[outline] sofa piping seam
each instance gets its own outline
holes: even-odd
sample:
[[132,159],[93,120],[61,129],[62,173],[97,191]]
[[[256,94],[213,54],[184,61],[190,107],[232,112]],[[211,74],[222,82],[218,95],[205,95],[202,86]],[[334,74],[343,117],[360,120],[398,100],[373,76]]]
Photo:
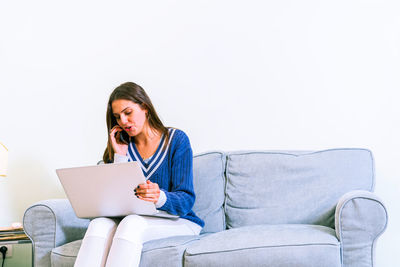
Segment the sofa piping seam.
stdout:
[[196,154],[193,156],[194,158],[202,156],[211,154],[215,154],[216,153],[221,155],[221,157],[224,153],[220,151],[207,151],[209,152],[204,152]]
[[223,208],[224,214],[225,228],[224,230],[228,229],[227,216],[227,196],[228,198],[227,191],[229,177],[228,172],[229,174],[229,166],[228,161],[229,163],[230,159],[229,155],[226,155],[225,159],[224,174],[225,178],[224,193],[224,199]]
[[[28,236],[32,243],[32,259],[33,265],[31,266],[35,266],[35,257],[34,259],[35,251],[35,241],[33,240],[31,235],[24,231],[27,236]],[[32,208],[30,207],[24,212],[23,221],[23,226],[25,223],[25,216],[27,212]]]
[[273,248],[292,247],[296,247],[315,246],[322,246],[339,247],[340,249],[340,245],[339,243],[335,244],[325,243],[315,243],[313,244],[308,244],[288,245],[281,245],[263,246],[259,246],[243,248],[234,249],[226,250],[212,251],[208,252],[194,253],[193,254],[186,251],[185,252],[187,255],[192,256],[220,253],[231,252],[239,251],[256,249],[269,248]]
[[[142,249],[142,253],[146,253],[149,252],[163,249],[168,248],[172,248],[186,245],[186,244],[200,240],[199,236],[198,238],[197,238],[190,240],[184,242],[184,243],[177,245],[170,245],[163,247],[155,248],[144,251]],[[186,248],[185,249],[186,251]]]
[[371,160],[372,164],[371,165],[371,182],[370,191],[372,192],[374,190],[375,184],[375,168],[374,164],[375,165],[373,156],[371,151],[368,150]]
[[[352,200],[357,199],[362,199],[371,200],[376,202],[381,206],[382,206],[385,212],[385,217],[386,219],[385,224],[381,231],[377,234],[375,238],[372,242],[371,249],[371,261],[372,267],[374,266],[373,254],[374,244],[377,239],[385,230],[387,226],[388,220],[387,211],[384,205],[379,201],[375,199],[369,197],[365,197],[359,196],[361,197],[354,197],[346,200],[342,205],[339,212],[339,228],[340,242],[343,244],[342,231],[342,212],[347,203]],[[343,266],[343,245],[340,248],[341,254],[341,263]]]
[[[55,243],[56,245],[55,239],[56,241],[57,227],[57,217],[56,217],[54,212],[53,211],[48,205],[42,204],[36,204],[32,206],[24,213],[24,214],[29,210],[35,207],[44,207],[48,209],[53,215],[54,219],[54,226],[55,232],[54,230],[53,244],[53,248],[55,248]],[[33,266],[37,265],[36,264],[36,260],[35,260],[34,260]],[[33,252],[33,258],[35,259],[34,253]],[[32,242],[33,244],[35,243],[33,242]],[[35,248],[34,251],[32,251],[35,252]],[[28,236],[30,237],[29,234]],[[51,262],[51,259],[50,260]]]
[[257,154],[270,154],[283,155],[287,155],[296,157],[308,155],[317,154],[332,151],[350,150],[354,150],[367,151],[371,156],[371,152],[369,149],[361,148],[335,148],[331,149],[328,149],[316,151],[313,151],[302,154],[297,155],[292,153],[287,152],[269,151],[260,151],[254,150],[256,151],[239,152],[235,153],[235,152],[229,154],[232,155],[238,155]]
[[64,255],[57,252],[51,251],[51,254],[54,254],[61,257],[72,258],[77,258],[77,254],[76,256],[68,255]]
[[222,169],[221,176],[223,184],[224,192],[224,199],[222,205],[224,205],[220,208],[222,208],[222,219],[223,225],[222,223],[223,230],[225,230],[227,226],[226,225],[226,217],[225,208],[226,190],[226,185],[227,181],[226,176],[226,167],[227,161],[226,154],[224,153],[222,154],[221,155],[221,161]]

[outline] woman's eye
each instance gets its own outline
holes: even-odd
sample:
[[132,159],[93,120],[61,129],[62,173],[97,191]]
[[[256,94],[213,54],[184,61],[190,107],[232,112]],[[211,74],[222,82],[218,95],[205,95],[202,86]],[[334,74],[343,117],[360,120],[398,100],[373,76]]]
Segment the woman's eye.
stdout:
[[131,112],[126,112],[125,115],[129,115],[133,112],[129,111]]

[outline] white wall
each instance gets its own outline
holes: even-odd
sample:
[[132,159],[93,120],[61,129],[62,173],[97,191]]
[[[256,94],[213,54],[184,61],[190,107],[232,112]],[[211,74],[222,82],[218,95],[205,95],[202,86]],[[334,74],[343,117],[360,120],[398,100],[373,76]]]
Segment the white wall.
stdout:
[[398,90],[400,86],[400,1],[343,1],[209,1],[112,1],[32,1],[3,1],[0,6],[0,140],[9,147],[9,177],[0,180],[0,226],[22,220],[24,210],[35,201],[65,196],[54,172],[55,168],[92,164],[101,158],[106,142],[105,109],[109,92],[123,81],[135,81],[146,89],[166,125],[178,127],[188,132],[195,153],[210,150],[268,149],[323,149],[337,147],[366,147],[374,152],[377,172],[376,192],[386,203],[390,217],[388,229],[377,243],[377,266],[395,266],[400,231],[395,227],[400,224],[400,171],[397,164],[400,157],[400,110]]

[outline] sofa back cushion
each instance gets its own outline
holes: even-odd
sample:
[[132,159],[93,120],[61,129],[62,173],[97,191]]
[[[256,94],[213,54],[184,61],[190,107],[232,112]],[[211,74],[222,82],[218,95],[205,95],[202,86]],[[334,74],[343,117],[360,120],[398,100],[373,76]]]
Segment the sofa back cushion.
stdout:
[[226,157],[224,153],[220,152],[209,152],[200,154],[194,156],[193,162],[194,188],[196,195],[196,200],[193,209],[197,216],[204,220],[205,225],[201,233],[214,232],[218,232],[223,230],[226,228],[224,211],[223,208],[225,193],[224,195],[225,179],[225,175],[224,177]]
[[226,179],[227,178],[225,207],[227,228],[234,228],[248,225],[265,224],[317,224],[334,228],[334,215],[336,204],[341,196],[345,193],[352,190],[365,190],[372,191],[374,184],[374,166],[371,151],[364,149],[332,149],[318,152],[264,151],[232,152],[227,155]]

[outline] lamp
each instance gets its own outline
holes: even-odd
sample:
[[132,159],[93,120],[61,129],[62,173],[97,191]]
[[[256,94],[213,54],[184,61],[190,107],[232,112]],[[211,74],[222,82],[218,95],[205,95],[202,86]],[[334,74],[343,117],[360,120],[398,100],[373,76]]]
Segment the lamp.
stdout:
[[7,174],[8,156],[8,150],[0,141],[0,176],[5,177]]

